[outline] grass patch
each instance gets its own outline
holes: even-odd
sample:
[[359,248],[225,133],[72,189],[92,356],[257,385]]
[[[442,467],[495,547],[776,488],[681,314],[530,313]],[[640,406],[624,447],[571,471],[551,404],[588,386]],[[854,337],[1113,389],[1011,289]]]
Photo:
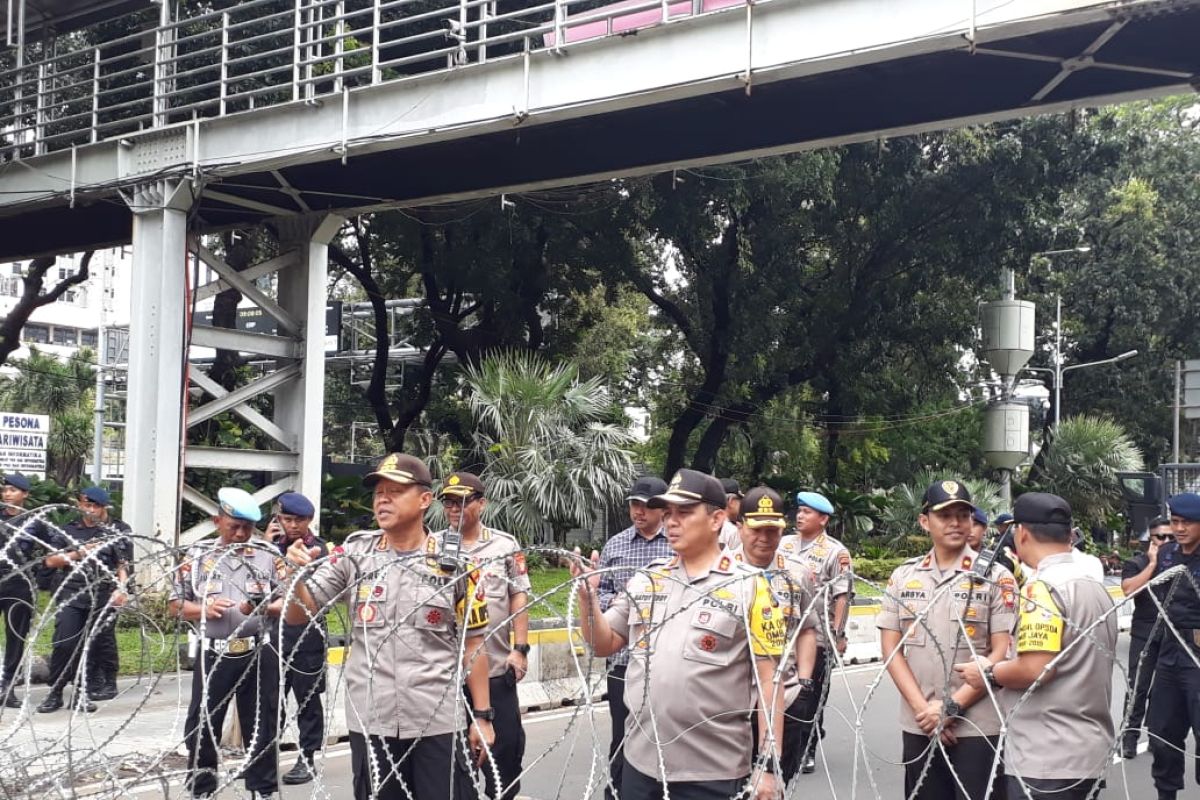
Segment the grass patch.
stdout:
[[855,596],[860,597],[882,597],[884,593],[882,590],[864,582],[860,579],[855,578]]
[[529,571],[529,576],[532,588],[530,599],[529,615],[531,619],[543,619],[556,616],[561,617],[566,615],[570,588],[570,571],[566,568],[543,568]]

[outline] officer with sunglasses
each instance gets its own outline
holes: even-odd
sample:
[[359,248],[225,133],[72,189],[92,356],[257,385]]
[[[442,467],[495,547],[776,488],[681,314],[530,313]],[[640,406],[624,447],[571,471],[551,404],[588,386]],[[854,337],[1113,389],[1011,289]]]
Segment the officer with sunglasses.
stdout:
[[[1159,615],[1154,601],[1147,589],[1134,596],[1134,609],[1131,620],[1128,674],[1134,697],[1122,739],[1122,754],[1124,759],[1134,759],[1137,754],[1137,745],[1145,715],[1148,696],[1158,657],[1159,645],[1155,623]],[[1121,589],[1127,596],[1136,592],[1148,583],[1155,573],[1160,547],[1172,539],[1170,519],[1163,515],[1153,520],[1147,530],[1138,541],[1144,545],[1144,550],[1135,554],[1123,563]]]

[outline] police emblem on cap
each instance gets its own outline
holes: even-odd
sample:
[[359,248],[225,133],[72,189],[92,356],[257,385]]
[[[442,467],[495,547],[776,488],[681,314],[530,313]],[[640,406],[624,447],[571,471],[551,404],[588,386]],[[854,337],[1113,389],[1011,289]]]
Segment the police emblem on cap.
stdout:
[[676,489],[681,485],[682,479],[682,475],[677,472],[670,483],[667,491],[672,491]]
[[960,488],[958,483],[954,481],[944,481],[942,484],[942,489],[951,497],[957,496]]
[[758,500],[758,511],[761,513],[774,513],[774,501],[768,496],[765,495]]
[[454,486],[458,485],[461,481],[460,477],[456,475],[452,475],[447,482],[449,485]]

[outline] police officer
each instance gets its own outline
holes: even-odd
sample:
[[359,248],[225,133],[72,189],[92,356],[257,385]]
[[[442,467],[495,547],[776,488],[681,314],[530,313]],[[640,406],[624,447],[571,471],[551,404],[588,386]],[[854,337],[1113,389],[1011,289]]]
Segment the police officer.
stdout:
[[743,495],[739,483],[736,479],[727,478],[719,480],[726,495],[725,509],[726,513],[726,521],[722,528],[720,541],[723,546],[730,549],[736,549],[739,545],[739,530],[738,521],[740,517],[740,508]]
[[806,564],[816,577],[818,618],[816,663],[813,675],[814,691],[805,717],[807,721],[803,747],[802,773],[809,774],[815,771],[815,757],[817,741],[824,736],[823,719],[824,704],[828,693],[829,675],[835,661],[831,649],[843,654],[846,646],[845,629],[853,587],[851,573],[852,566],[849,552],[843,544],[825,531],[828,521],[835,509],[826,497],[817,492],[801,491],[796,496],[795,534],[782,537],[780,549],[786,559]]
[[[284,624],[282,630],[281,667],[284,671],[284,700],[290,692],[296,698],[299,754],[294,766],[280,778],[285,785],[300,785],[310,782],[313,778],[315,753],[324,747],[324,710],[321,696],[326,686],[326,615],[320,615],[313,622],[296,625]],[[272,523],[268,535],[283,555],[295,541],[301,541],[306,548],[315,548],[319,557],[328,556],[328,544],[311,530],[311,523],[315,516],[315,506],[306,496],[295,492],[286,492],[277,497]]]
[[[107,519],[108,493],[98,486],[82,490],[77,501],[83,517],[50,536],[51,553],[43,560],[46,567],[63,571],[64,577],[56,593],[59,603],[56,613],[48,680],[50,691],[36,710],[40,713],[51,713],[63,708],[63,691],[66,685],[76,681],[79,664],[87,648],[88,672],[104,676],[105,685],[111,673],[113,691],[109,698],[116,695],[117,653],[112,609],[122,607],[128,600],[129,565],[134,555],[128,526],[109,523]],[[89,681],[84,673],[76,690],[76,707],[89,712],[95,710],[95,704],[83,699]]]
[[1152,773],[1160,800],[1173,800],[1184,785],[1185,742],[1189,729],[1200,739],[1200,651],[1200,539],[1200,495],[1188,492],[1175,495],[1167,501],[1175,541],[1159,545],[1155,575],[1180,565],[1185,572],[1164,589],[1164,608],[1167,619],[1175,629],[1161,631],[1158,660],[1149,701],[1148,723],[1151,752],[1153,756]]
[[[669,796],[681,800],[732,798],[747,788],[760,800],[777,796],[777,746],[782,736],[782,692],[774,689],[775,666],[784,649],[786,621],[762,571],[738,563],[717,541],[725,516],[725,492],[714,477],[685,468],[674,476],[665,493],[649,500],[650,506],[666,508],[666,527],[675,555],[635,575],[605,613],[600,613],[596,602],[598,553],[593,552],[589,565],[579,558],[572,563],[572,575],[578,579],[581,632],[597,656],[604,656],[632,645],[625,697],[629,711],[621,800],[650,800]],[[753,744],[748,716],[757,704],[759,719],[759,757],[752,762]]]
[[[116,635],[117,610],[123,603],[110,605],[102,610],[93,635],[92,655],[89,660],[88,681],[88,696],[90,700],[103,701],[114,699],[118,692],[116,680],[119,669],[119,657]],[[101,487],[86,487],[80,493],[78,502],[82,517],[81,522],[68,525],[67,533],[78,540],[78,535],[72,531],[72,525],[78,525],[79,534],[84,534],[87,528],[98,528],[109,535],[130,534],[132,529],[124,522],[111,516],[112,503],[108,492]],[[124,569],[126,573],[125,586],[122,594],[126,599],[134,594],[133,540],[125,537],[126,548]]]
[[1022,561],[1037,570],[1021,592],[1015,636],[1015,659],[996,661],[981,655],[954,668],[975,691],[1001,688],[1001,706],[1010,710],[1005,748],[1005,781],[1008,800],[1082,800],[1094,797],[1109,762],[1114,734],[1111,710],[1113,665],[1118,632],[1116,614],[1105,586],[1087,576],[1089,566],[1071,546],[1071,507],[1060,496],[1029,492],[1019,497],[1014,506],[1016,552]]
[[1153,576],[1157,567],[1159,549],[1172,538],[1170,518],[1159,517],[1152,521],[1139,541],[1145,548],[1123,563],[1121,589],[1126,596],[1134,595],[1134,608],[1131,619],[1128,673],[1132,698],[1122,740],[1122,754],[1125,759],[1136,758],[1140,731],[1144,721],[1149,692],[1158,658],[1160,625],[1156,626],[1158,610],[1149,590],[1139,591]]
[[[667,559],[673,554],[663,527],[663,508],[651,508],[647,505],[650,499],[667,491],[667,482],[653,476],[637,478],[629,490],[626,499],[631,525],[609,538],[601,552],[599,567],[602,573],[597,596],[600,611],[606,611],[618,594],[624,592],[627,584],[634,574],[655,561]],[[605,785],[605,800],[613,800],[613,789],[620,790],[624,760],[623,747],[628,709],[624,701],[625,680],[630,653],[627,646],[612,654],[607,661],[606,686],[611,725],[609,758],[610,782]]]
[[981,550],[986,539],[988,524],[988,519],[986,513],[981,509],[977,507],[972,507],[972,520],[970,530],[967,536],[967,546],[977,553]]
[[788,560],[777,550],[787,523],[782,499],[772,488],[761,486],[750,489],[742,500],[739,532],[741,545],[732,552],[734,559],[765,571],[776,597],[784,605],[784,614],[788,621],[787,640],[794,643],[783,660],[785,704],[783,736],[781,744],[781,779],[785,786],[798,773],[801,765],[805,715],[811,703],[814,683],[812,677],[816,659],[817,619],[815,602],[816,578],[808,566],[794,559]]
[[[424,516],[433,498],[429,468],[415,456],[395,453],[384,458],[364,482],[373,489],[373,509],[380,529],[355,533],[326,560],[312,567],[316,553],[297,541],[288,549],[288,563],[300,570],[291,585],[296,600],[288,605],[286,621],[298,625],[342,600],[350,604],[350,652],[345,666],[346,702],[355,797],[359,800],[444,799],[467,797],[471,782],[455,738],[466,728],[475,762],[480,764],[494,742],[487,659],[482,638],[489,620],[482,586],[476,587],[472,565],[458,562],[441,566],[437,542],[424,527]],[[463,672],[473,701],[469,726],[461,692]]]
[[[437,496],[445,509],[451,529],[461,537],[461,557],[468,559],[478,569],[487,601],[489,624],[485,636],[485,648],[489,666],[489,695],[495,718],[493,724],[496,740],[491,752],[491,764],[483,764],[487,796],[494,799],[512,800],[519,794],[525,739],[517,688],[528,670],[528,617],[525,611],[530,587],[524,553],[513,535],[482,525],[481,516],[486,507],[485,488],[479,477],[467,472],[456,472],[447,476]],[[447,530],[435,535],[442,549]]]
[[928,486],[918,522],[932,540],[932,548],[926,555],[908,560],[891,574],[877,620],[883,657],[901,698],[902,760],[905,766],[905,797],[911,800],[982,800],[992,787],[992,768],[1000,749],[1001,712],[986,692],[967,685],[952,667],[977,653],[997,662],[1006,655],[1015,618],[1016,583],[1008,571],[996,565],[983,565],[987,578],[975,578],[977,553],[969,544],[972,527],[979,527],[969,491],[960,481],[946,480]]
[[23,507],[31,486],[28,478],[19,474],[5,475],[1,495],[4,507],[0,511],[0,611],[5,617],[5,640],[3,670],[0,674],[0,693],[7,708],[20,708],[22,704],[15,687],[21,682],[19,673],[31,625],[34,602],[34,572],[41,564],[34,556],[44,542],[45,533],[39,520],[30,518]]
[[271,619],[279,617],[283,600],[275,591],[282,561],[271,553],[268,544],[250,541],[262,512],[252,497],[241,489],[226,487],[218,491],[219,514],[213,518],[218,536],[192,544],[174,574],[168,605],[171,613],[197,626],[198,646],[193,666],[191,692],[184,733],[188,754],[187,786],[194,797],[209,797],[217,790],[218,744],[228,706],[236,702],[240,732],[249,752],[241,774],[252,797],[273,798],[278,789],[276,740],[279,671],[278,654],[274,649]]

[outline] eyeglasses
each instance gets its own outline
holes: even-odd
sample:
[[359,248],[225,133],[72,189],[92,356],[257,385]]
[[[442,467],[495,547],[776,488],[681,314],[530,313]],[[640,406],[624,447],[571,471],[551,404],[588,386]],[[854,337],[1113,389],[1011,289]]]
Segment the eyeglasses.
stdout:
[[1164,541],[1173,540],[1175,536],[1168,534],[1152,534],[1153,539],[1160,542]]

